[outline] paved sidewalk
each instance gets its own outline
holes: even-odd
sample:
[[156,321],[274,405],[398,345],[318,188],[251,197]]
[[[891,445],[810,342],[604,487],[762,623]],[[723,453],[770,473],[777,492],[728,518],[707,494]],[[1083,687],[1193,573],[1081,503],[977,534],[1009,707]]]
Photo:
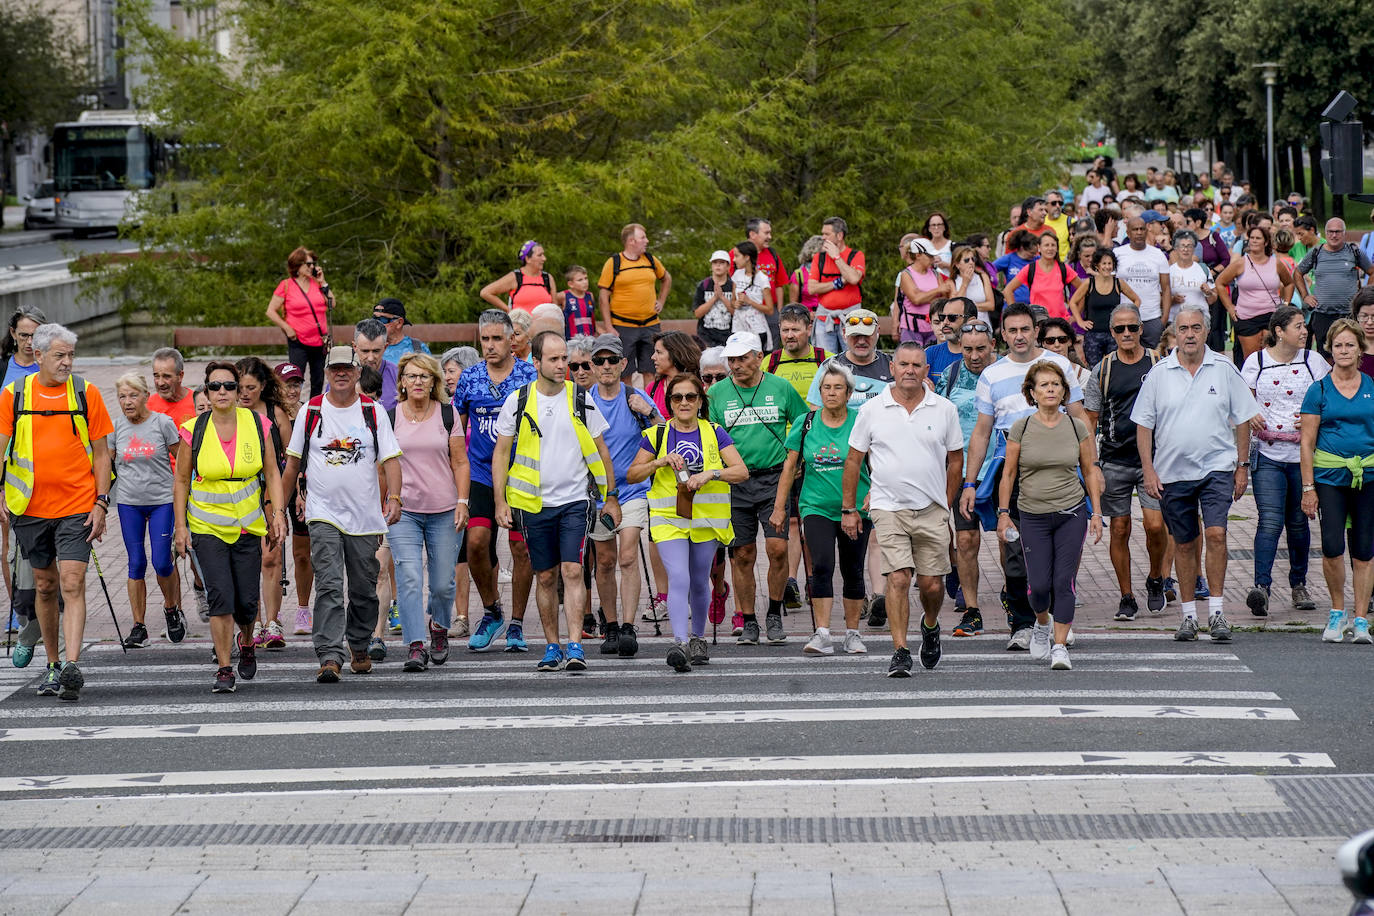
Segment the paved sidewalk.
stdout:
[[[1225,592],[1227,613],[1235,627],[1262,626],[1272,629],[1300,629],[1322,626],[1329,599],[1320,572],[1320,558],[1316,549],[1317,532],[1313,527],[1314,548],[1307,582],[1319,610],[1308,612],[1295,612],[1288,603],[1286,550],[1281,549],[1273,573],[1274,581],[1286,584],[1275,589],[1270,615],[1265,621],[1250,616],[1244,604],[1251,581],[1254,533],[1256,516],[1253,498],[1248,494],[1232,508],[1230,561]],[[1133,576],[1141,612],[1134,623],[1113,622],[1119,596],[1108,552],[1106,534],[1101,544],[1086,546],[1079,577],[1080,603],[1076,625],[1079,630],[1119,629],[1124,630],[1172,629],[1178,622],[1177,604],[1169,606],[1163,614],[1154,617],[1145,610],[1144,581],[1148,571],[1138,508],[1132,536]],[[121,627],[126,631],[131,619],[126,588],[127,558],[117,526],[113,524],[97,549]],[[136,359],[77,359],[76,371],[99,385],[112,412],[119,409],[113,393],[114,380],[125,371],[140,368],[151,385],[150,362]],[[996,594],[1003,581],[992,533],[984,536],[981,559],[984,621],[991,632],[1005,631],[1005,622],[998,610]],[[114,640],[114,628],[92,565],[88,580],[88,639]],[[785,617],[788,632],[795,635],[809,634],[813,625],[806,610]],[[156,636],[162,630],[156,613],[161,601],[155,581],[149,578],[150,632]],[[296,605],[294,582],[283,602],[282,621],[288,628]],[[193,385],[201,380],[205,360],[187,362],[186,382]],[[208,637],[208,628],[189,610],[190,637]],[[475,588],[471,590],[469,617],[475,621],[482,613]],[[505,568],[509,568],[509,555],[503,538],[498,549]],[[761,556],[757,580],[763,588],[766,563]],[[511,607],[509,584],[502,586],[504,605]],[[950,626],[956,621],[951,603],[945,606]],[[185,576],[190,571],[184,559],[178,563]],[[532,599],[528,619],[537,618]],[[766,607],[766,596],[759,594],[759,608]],[[268,361],[273,364],[282,358],[276,355]]]

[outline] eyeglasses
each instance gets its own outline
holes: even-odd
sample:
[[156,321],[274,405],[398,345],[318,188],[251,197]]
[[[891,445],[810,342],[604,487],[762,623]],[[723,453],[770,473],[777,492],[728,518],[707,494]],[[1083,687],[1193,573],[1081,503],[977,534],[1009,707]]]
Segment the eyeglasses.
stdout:
[[864,326],[871,326],[875,324],[877,320],[875,316],[859,316],[851,315],[846,320],[846,324],[851,327]]
[[1067,335],[1048,335],[1042,338],[1042,343],[1052,345],[1063,344],[1067,344],[1070,339]]
[[710,385],[723,380],[727,377],[725,374],[704,374],[700,377],[705,385]]
[[617,356],[598,356],[592,357],[592,362],[597,366],[615,365],[621,362],[622,358]]
[[428,379],[431,377],[426,373],[408,373],[401,374],[401,379],[410,380],[423,381]]
[[686,393],[675,393],[671,395],[669,400],[674,403],[692,402],[698,400],[698,395],[694,392]]
[[1137,323],[1132,323],[1128,324],[1114,325],[1111,328],[1112,332],[1120,334],[1133,333],[1137,333],[1141,330],[1141,325]]
[[974,321],[962,325],[960,329],[961,333],[978,332],[991,333],[991,327],[987,322],[979,321]]
[[18,340],[30,340],[34,337],[32,333],[17,332],[16,336]]
[[1358,316],[1359,323],[1367,323],[1374,322],[1374,313],[1363,313]]
[[205,384],[207,391],[216,392],[221,390],[232,391],[236,391],[239,386],[237,381],[212,381]]
[[572,371],[590,371],[592,367],[592,361],[586,362],[569,362],[569,369]]

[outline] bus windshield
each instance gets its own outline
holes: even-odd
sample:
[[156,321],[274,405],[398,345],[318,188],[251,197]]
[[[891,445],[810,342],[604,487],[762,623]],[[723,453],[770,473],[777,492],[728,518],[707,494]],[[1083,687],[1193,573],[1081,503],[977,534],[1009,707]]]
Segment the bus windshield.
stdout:
[[78,125],[59,127],[54,136],[54,166],[56,187],[59,193],[83,191],[112,191],[152,188],[156,182],[154,164],[150,155],[150,139],[142,127],[137,125]]

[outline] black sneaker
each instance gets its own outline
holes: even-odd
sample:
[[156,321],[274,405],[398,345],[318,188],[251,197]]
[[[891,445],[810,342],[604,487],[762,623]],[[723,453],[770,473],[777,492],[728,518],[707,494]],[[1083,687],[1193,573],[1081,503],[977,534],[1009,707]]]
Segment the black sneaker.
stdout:
[[612,622],[608,622],[605,627],[605,637],[600,648],[600,653],[604,655],[614,655],[618,654],[618,635],[619,627],[617,623]]
[[131,628],[123,643],[123,647],[126,649],[142,648],[147,646],[149,641],[149,635],[145,625],[142,623],[135,622]]
[[596,617],[593,613],[587,612],[584,616],[582,624],[582,639],[587,640],[595,639],[599,635],[598,630],[598,622]]
[[756,617],[748,617],[744,619],[742,632],[737,639],[737,645],[758,645],[760,638],[760,632]]
[[879,629],[887,625],[886,599],[882,594],[874,598],[870,610],[868,618],[868,626],[872,628]]
[[783,599],[784,607],[789,610],[802,608],[801,592],[796,578],[789,577],[785,585]]
[[1127,621],[1134,620],[1138,613],[1138,606],[1133,594],[1122,595],[1120,599],[1118,610],[1115,615],[1114,619],[1118,621]]
[[179,643],[186,637],[186,622],[184,614],[178,606],[164,611],[168,638],[173,643]]
[[682,673],[690,672],[692,668],[685,646],[683,644],[675,642],[668,651],[666,658],[666,663],[676,671]]
[[1269,587],[1255,585],[1248,591],[1246,603],[1254,617],[1267,617],[1270,593]]
[[245,680],[252,680],[257,673],[256,648],[252,643],[251,639],[245,644],[242,640],[242,634],[236,634],[239,650],[238,675]]
[[637,632],[633,624],[623,624],[619,626],[617,638],[617,653],[619,658],[631,658],[635,656],[638,650]]
[[983,632],[983,622],[980,610],[975,608],[966,608],[960,623],[951,631],[955,637],[971,637],[979,635]]
[[889,665],[887,676],[891,678],[910,678],[913,665],[911,655],[907,648],[903,647],[895,650]]
[[58,678],[60,689],[58,696],[59,700],[68,701],[77,701],[80,697],[80,691],[84,684],[84,677],[76,662],[67,662],[62,666]]
[[919,652],[921,664],[928,670],[933,669],[938,665],[941,656],[940,629],[938,625],[928,629],[922,621],[920,628],[922,643]]
[[44,676],[36,691],[36,695],[46,697],[59,695],[60,689],[60,667],[57,663],[53,662],[47,665]]
[[212,693],[235,693],[236,687],[234,673],[232,666],[227,666],[223,667],[219,667],[212,688]]
[[427,651],[422,641],[414,641],[409,646],[407,659],[403,664],[403,672],[419,672],[427,670],[429,660]]
[[1166,604],[1165,585],[1163,577],[1147,577],[1146,581],[1147,599],[1147,608],[1152,615],[1161,613]]

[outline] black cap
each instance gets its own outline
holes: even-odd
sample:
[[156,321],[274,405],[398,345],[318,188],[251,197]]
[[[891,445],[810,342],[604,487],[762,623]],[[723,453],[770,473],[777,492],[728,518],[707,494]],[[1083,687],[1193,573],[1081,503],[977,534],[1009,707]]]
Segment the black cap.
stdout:
[[390,319],[399,318],[403,320],[404,324],[410,324],[407,318],[405,305],[398,299],[389,297],[381,300],[374,306],[373,317]]

